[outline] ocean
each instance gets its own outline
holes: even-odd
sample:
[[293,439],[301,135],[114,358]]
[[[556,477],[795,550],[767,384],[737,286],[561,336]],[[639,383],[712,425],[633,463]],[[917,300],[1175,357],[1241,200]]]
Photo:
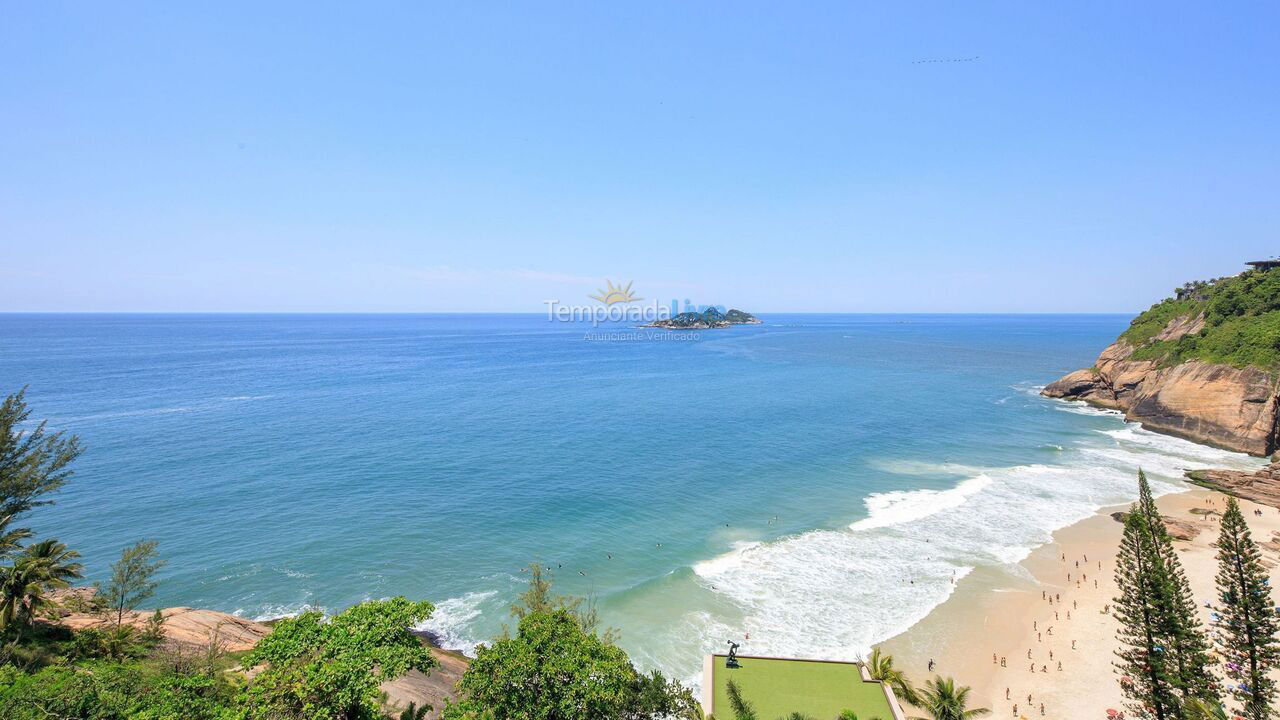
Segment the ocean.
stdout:
[[466,650],[501,632],[532,561],[552,568],[557,591],[588,597],[639,665],[693,680],[703,654],[738,639],[748,653],[846,659],[909,627],[950,595],[955,581],[980,566],[1020,572],[1016,563],[1058,529],[1135,496],[1135,472],[1144,467],[1161,493],[1175,491],[1186,467],[1258,467],[1258,460],[1147,432],[1111,413],[1038,397],[1039,386],[1090,363],[1131,319],[1121,315],[763,315],[764,324],[684,334],[551,322],[543,315],[0,315],[0,393],[27,386],[34,417],[81,437],[86,448],[66,489],[24,523],[81,551],[89,580],[103,580],[123,545],[154,537],[167,563],[153,604],[198,606],[264,619],[315,607],[332,612],[367,599],[403,595],[437,604],[428,628],[449,646]]

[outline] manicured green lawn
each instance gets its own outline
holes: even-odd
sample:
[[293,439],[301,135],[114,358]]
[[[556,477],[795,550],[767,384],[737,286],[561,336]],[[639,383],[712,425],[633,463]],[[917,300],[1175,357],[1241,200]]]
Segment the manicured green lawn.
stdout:
[[714,710],[718,720],[732,720],[732,711],[727,694],[727,685],[730,678],[735,682],[745,699],[752,703],[760,720],[775,720],[796,711],[820,720],[834,720],[843,709],[853,710],[861,720],[893,720],[890,706],[880,684],[863,682],[856,665],[849,663],[836,663],[794,660],[740,658],[740,669],[727,669],[723,655],[713,658]]

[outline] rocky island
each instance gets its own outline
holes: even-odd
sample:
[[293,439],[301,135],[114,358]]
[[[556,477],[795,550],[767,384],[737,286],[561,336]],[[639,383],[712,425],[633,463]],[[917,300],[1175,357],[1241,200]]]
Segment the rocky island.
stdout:
[[1280,261],[1259,261],[1239,275],[1189,283],[1176,290],[1175,295],[1141,313],[1121,336],[1101,353],[1091,368],[1077,370],[1048,385],[1041,393],[1049,397],[1075,400],[1123,412],[1127,420],[1139,422],[1144,428],[1235,451],[1266,457],[1277,450],[1277,381],[1280,364]]
[[731,309],[723,313],[713,307],[700,312],[686,312],[680,313],[668,319],[659,319],[645,327],[673,329],[711,329],[728,327],[733,325],[754,324],[760,324],[761,321],[751,314],[735,309]]

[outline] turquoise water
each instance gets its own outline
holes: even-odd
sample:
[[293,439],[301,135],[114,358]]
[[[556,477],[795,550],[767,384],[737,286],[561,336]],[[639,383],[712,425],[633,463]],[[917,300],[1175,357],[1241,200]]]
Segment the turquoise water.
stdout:
[[531,560],[553,567],[560,590],[590,596],[639,662],[691,678],[701,653],[750,632],[752,653],[846,657],[911,625],[950,593],[953,579],[979,566],[1013,564],[1056,529],[1130,496],[1137,465],[1172,483],[1185,467],[1257,464],[1251,459],[1144,432],[1113,415],[1039,398],[1035,388],[1091,361],[1128,324],[1127,316],[770,315],[762,325],[703,332],[697,339],[592,340],[581,327],[530,315],[240,316],[0,315],[0,390],[29,385],[28,402],[55,428],[80,434],[87,448],[71,484],[30,522],[83,552],[91,579],[102,579],[119,548],[144,537],[158,538],[167,563],[156,603],[206,607],[266,618],[313,606],[335,610],[368,598],[402,594],[439,604],[430,627],[452,646],[467,648],[499,631]]

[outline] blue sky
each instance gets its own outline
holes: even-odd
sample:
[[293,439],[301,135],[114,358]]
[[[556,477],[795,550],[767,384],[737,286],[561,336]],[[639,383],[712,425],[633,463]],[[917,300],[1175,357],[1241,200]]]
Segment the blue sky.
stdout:
[[757,311],[1136,311],[1185,280],[1237,272],[1244,260],[1280,253],[1280,74],[1275,3],[803,3],[702,2],[449,4],[262,3],[12,3],[0,13],[0,311],[542,311],[544,299],[582,302],[608,279],[634,281],[638,295],[723,303]]

